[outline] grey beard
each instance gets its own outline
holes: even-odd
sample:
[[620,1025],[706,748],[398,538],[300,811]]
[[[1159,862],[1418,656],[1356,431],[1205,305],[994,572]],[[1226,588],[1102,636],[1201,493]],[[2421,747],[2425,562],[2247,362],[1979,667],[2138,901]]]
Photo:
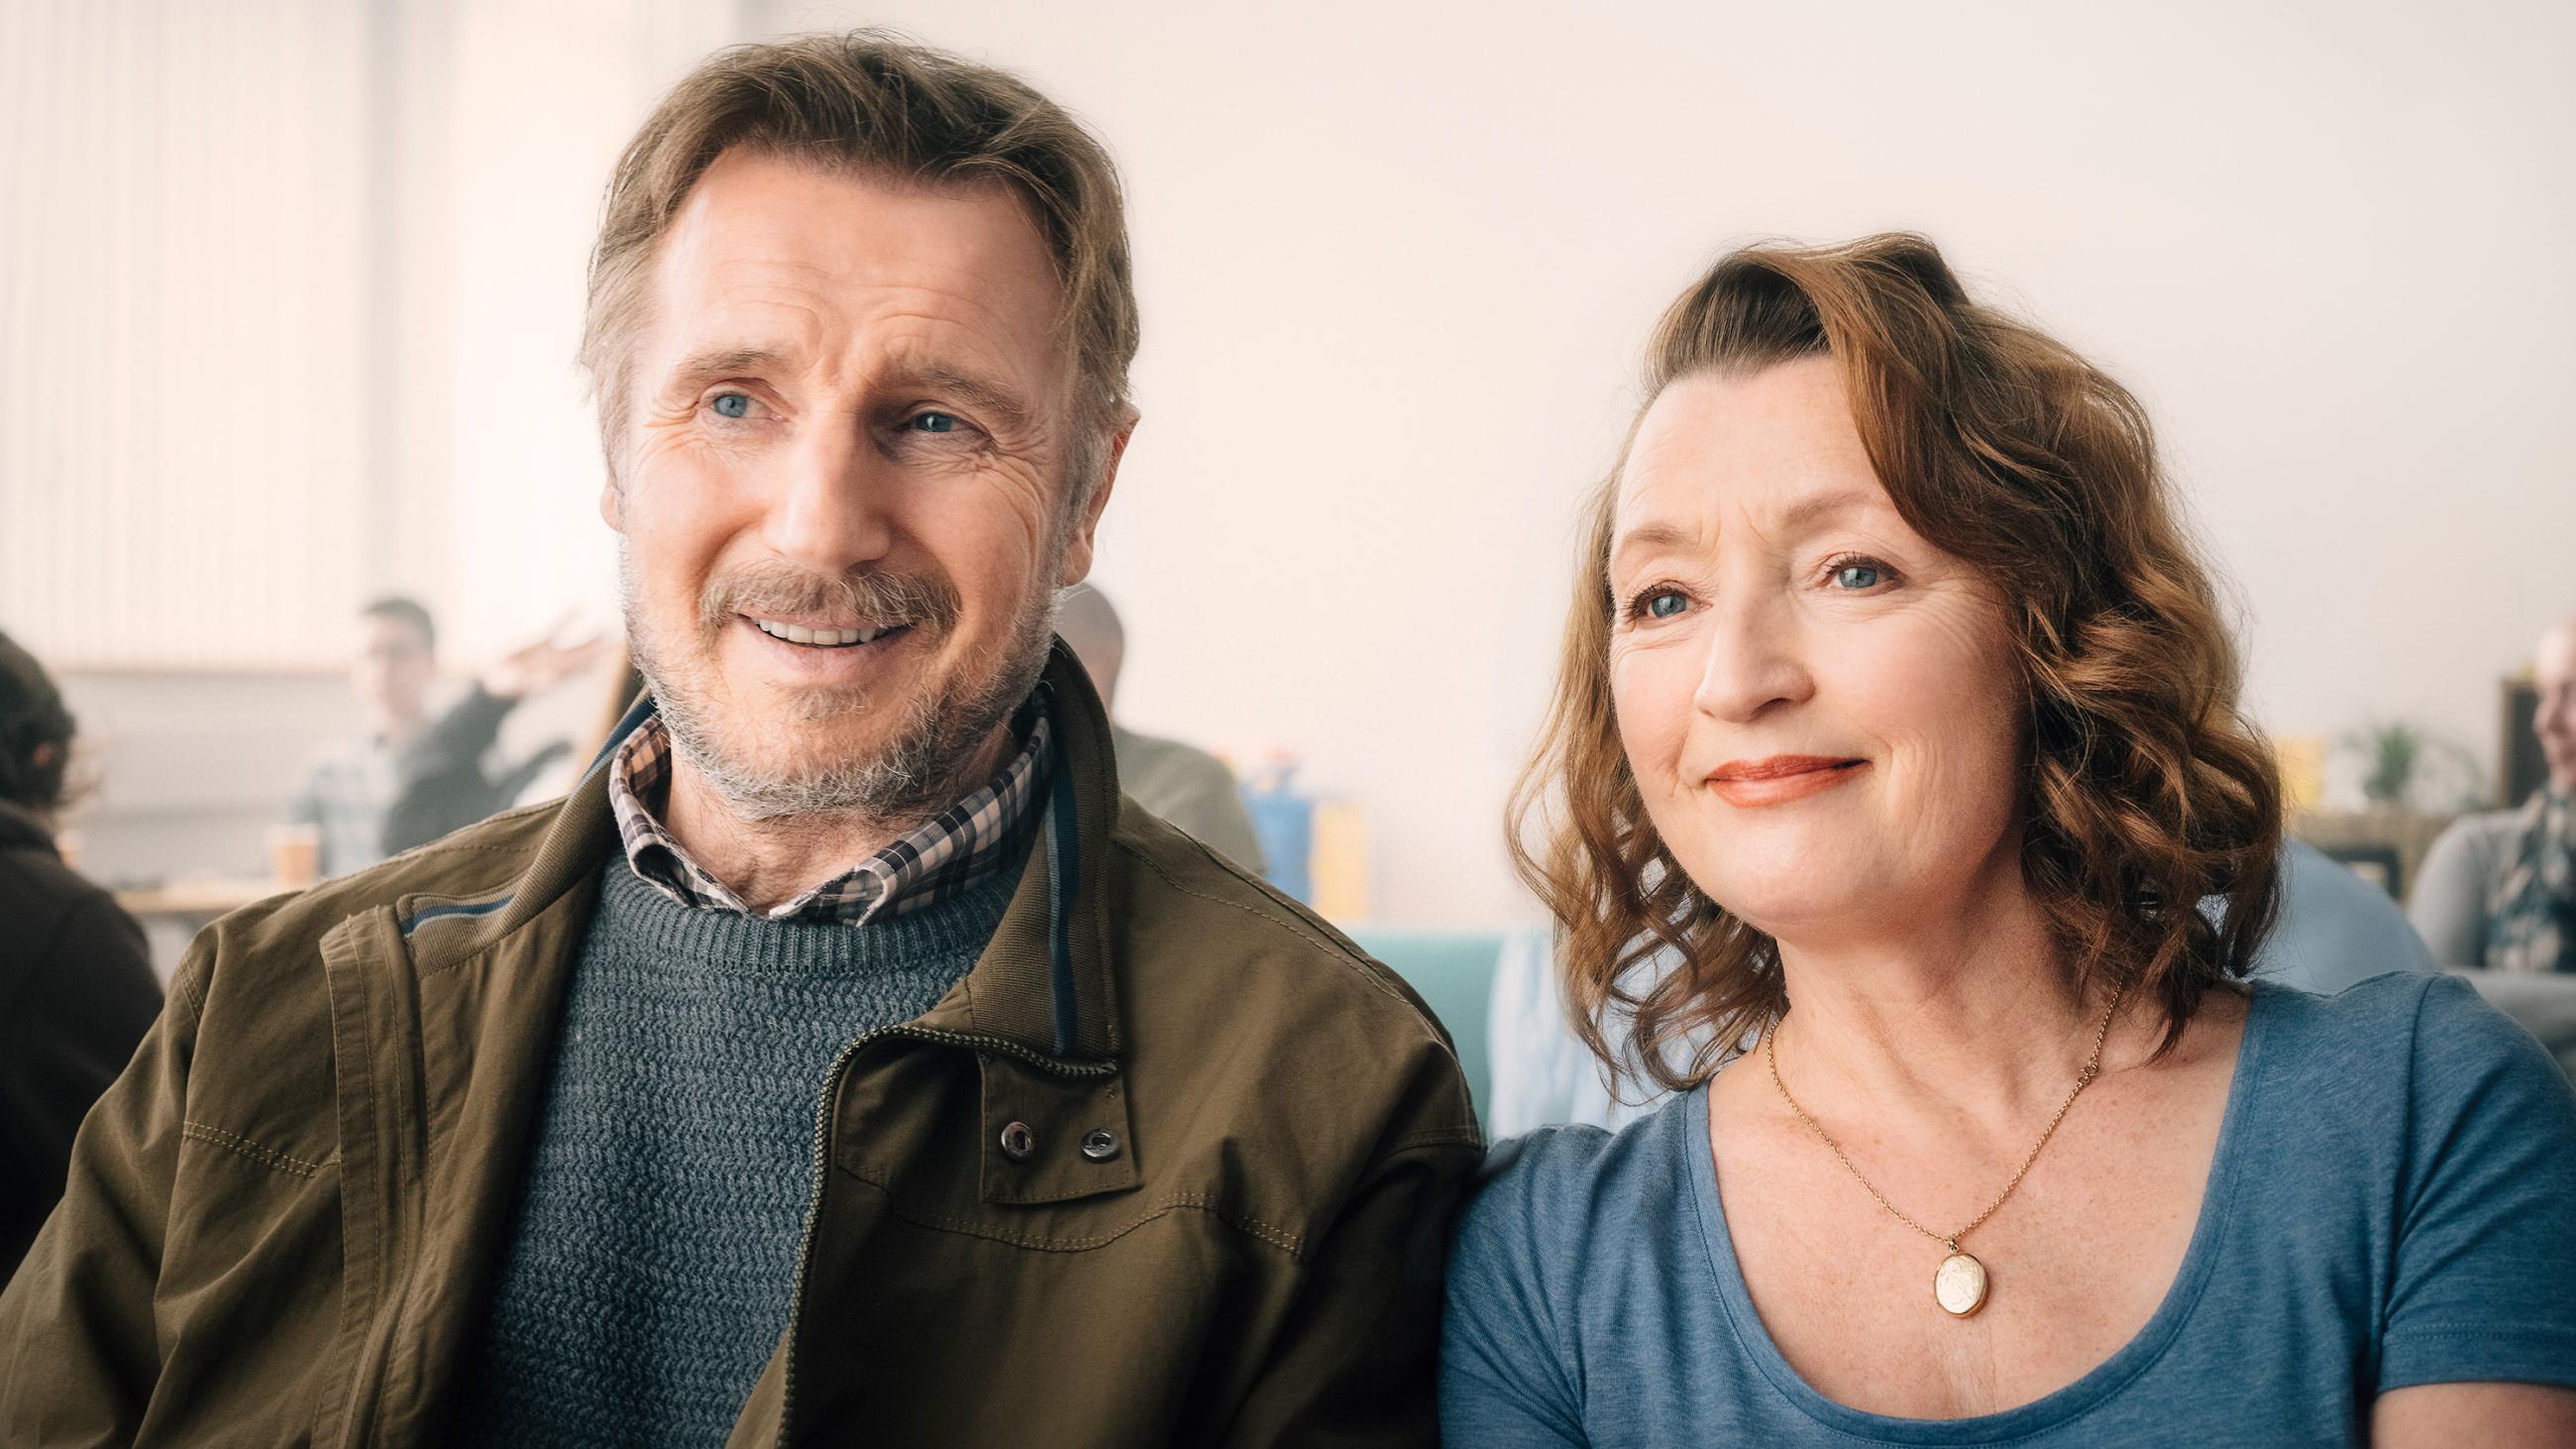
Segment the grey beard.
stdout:
[[[635,587],[630,548],[620,538],[619,581],[631,652],[655,699],[675,753],[741,822],[762,823],[809,817],[853,818],[897,828],[926,820],[981,782],[963,779],[985,744],[1032,693],[1047,661],[1056,615],[1056,591],[1043,586],[1000,647],[968,661],[958,677],[907,699],[888,742],[869,756],[825,761],[807,768],[769,767],[725,748],[728,739],[753,731],[789,731],[863,710],[871,701],[858,691],[815,691],[785,718],[728,719],[721,682],[698,679],[668,656],[644,619]],[[728,600],[712,590],[701,602],[702,638],[732,616]],[[1060,547],[1050,549],[1042,577],[1053,577],[1061,565]],[[953,621],[956,611],[932,600],[926,612]]]

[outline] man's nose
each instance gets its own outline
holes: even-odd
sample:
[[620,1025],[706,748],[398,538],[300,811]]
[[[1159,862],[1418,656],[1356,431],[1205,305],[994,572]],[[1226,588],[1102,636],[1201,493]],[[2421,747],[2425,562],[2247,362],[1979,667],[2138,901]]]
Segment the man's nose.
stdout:
[[884,466],[857,426],[807,428],[781,456],[781,473],[775,478],[763,530],[764,539],[779,557],[814,571],[835,576],[883,558],[893,543],[890,489],[899,485],[893,469]]
[[1710,605],[1702,676],[1694,694],[1693,705],[1704,714],[1731,723],[1749,723],[1777,705],[1802,700],[1812,693],[1812,678],[1798,655],[1795,612],[1767,593],[1748,591],[1716,600]]

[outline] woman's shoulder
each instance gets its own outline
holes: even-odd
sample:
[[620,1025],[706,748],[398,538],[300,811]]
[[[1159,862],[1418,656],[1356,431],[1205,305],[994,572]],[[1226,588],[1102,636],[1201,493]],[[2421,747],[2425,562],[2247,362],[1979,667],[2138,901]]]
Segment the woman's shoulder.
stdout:
[[2282,991],[2258,995],[2263,1080],[2270,1097],[2252,1141],[2237,1148],[2249,1184],[2271,1203],[2271,1230],[2239,1235],[2251,1252],[2303,1256],[2313,1264],[2318,1312],[2337,1302],[2374,1301],[2381,1391],[2424,1383],[2502,1380],[2576,1384],[2576,1159],[2576,1092],[2532,1036],[2456,976],[2407,974],[2371,979],[2329,998]]
[[2353,1113],[2385,1112],[2374,1119],[2393,1131],[2420,1130],[2428,1123],[2471,1110],[2495,1111],[2500,1100],[2535,1100],[2548,1107],[2569,1096],[2569,1084],[2551,1057],[2525,1028],[2484,1000],[2471,984],[2455,975],[2399,971],[2365,980],[2330,996],[2259,983],[2255,987],[2266,1087]]

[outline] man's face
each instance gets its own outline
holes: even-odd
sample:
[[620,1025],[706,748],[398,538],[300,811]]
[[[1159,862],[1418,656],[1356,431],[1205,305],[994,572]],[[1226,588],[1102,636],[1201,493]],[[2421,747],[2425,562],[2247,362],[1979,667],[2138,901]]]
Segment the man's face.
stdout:
[[370,716],[371,725],[381,733],[409,728],[425,715],[428,695],[436,677],[434,653],[418,628],[402,618],[367,614],[359,618],[357,655],[352,670],[353,686]]
[[1066,459],[1076,439],[1067,360],[1054,328],[1059,288],[1045,243],[1019,204],[1000,189],[926,188],[738,151],[719,158],[690,193],[660,251],[627,375],[629,420],[602,513],[619,532],[628,632],[683,758],[745,820],[848,811],[888,819],[934,811],[998,761],[999,730],[1043,668],[1054,590],[1085,575],[1106,479],[1081,513],[1068,516]]
[[2539,697],[2534,729],[2542,747],[2551,787],[2562,792],[2576,792],[2576,620],[2569,620],[2543,634],[2537,653],[2536,672]]

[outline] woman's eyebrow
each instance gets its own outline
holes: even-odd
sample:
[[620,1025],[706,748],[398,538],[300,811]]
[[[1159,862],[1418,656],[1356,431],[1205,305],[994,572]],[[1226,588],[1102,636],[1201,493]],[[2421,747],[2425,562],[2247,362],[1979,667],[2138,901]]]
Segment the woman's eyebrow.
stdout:
[[[1783,509],[1771,529],[1784,533],[1813,525],[1817,521],[1841,514],[1867,512],[1879,503],[1878,497],[1859,489],[1841,489],[1831,492],[1803,498]],[[1613,566],[1631,554],[1694,545],[1701,537],[1696,531],[1671,522],[1658,521],[1641,523],[1620,536],[1608,559]]]
[[1826,517],[1841,513],[1866,512],[1879,501],[1872,493],[1850,487],[1802,499],[1782,511],[1778,526],[1784,530],[1806,526]]
[[1622,535],[1610,555],[1610,563],[1615,566],[1621,560],[1634,553],[1648,553],[1660,549],[1686,546],[1694,540],[1692,531],[1667,522],[1642,523]]

